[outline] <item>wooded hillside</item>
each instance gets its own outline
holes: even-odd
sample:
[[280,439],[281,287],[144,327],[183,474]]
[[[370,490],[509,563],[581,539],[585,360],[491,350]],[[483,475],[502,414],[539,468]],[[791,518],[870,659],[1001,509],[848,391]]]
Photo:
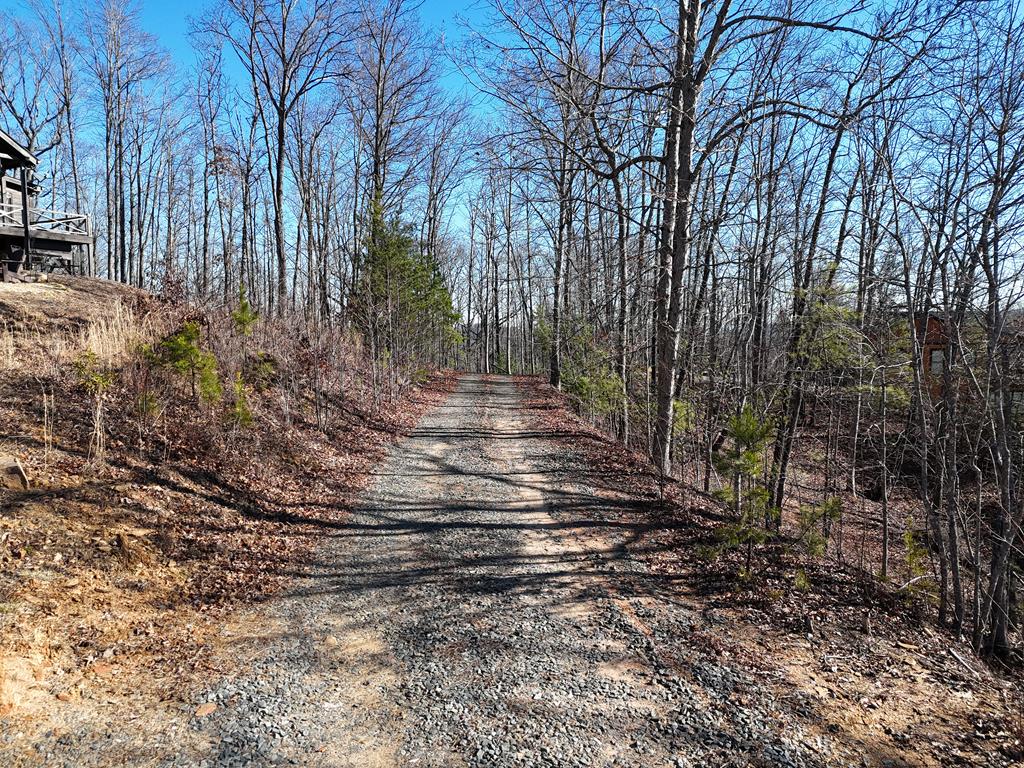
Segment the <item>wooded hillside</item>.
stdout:
[[[109,0],[97,5],[39,2],[3,20],[0,119],[42,161],[35,178],[54,207],[91,213],[97,228],[90,274],[133,285],[224,318],[277,317],[310,356],[365,363],[365,390],[379,404],[436,366],[547,376],[593,422],[727,514],[715,552],[740,554],[734,576],[752,580],[780,545],[879,582],[991,656],[1008,658],[1020,641],[1022,404],[1021,223],[1024,210],[1024,31],[1019,4],[966,0],[875,2],[488,0],[443,38],[404,0],[373,2],[223,0],[190,20],[194,65],[167,51],[130,2]],[[203,390],[201,343],[187,323],[179,328],[183,366]],[[259,376],[233,352],[242,393]],[[315,396],[334,397],[336,383],[313,381]]]

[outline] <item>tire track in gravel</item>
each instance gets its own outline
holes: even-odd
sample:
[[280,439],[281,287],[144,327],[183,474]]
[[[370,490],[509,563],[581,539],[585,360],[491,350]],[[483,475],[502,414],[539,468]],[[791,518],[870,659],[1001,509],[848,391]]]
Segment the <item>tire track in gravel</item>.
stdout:
[[[465,375],[447,402],[427,415],[411,436],[393,450],[349,522],[329,532],[314,568],[286,596],[240,620],[230,633],[241,636],[229,651],[242,670],[215,684],[204,697],[219,706],[209,718],[193,720],[193,729],[211,745],[207,753],[168,762],[185,765],[448,766],[543,766],[833,765],[825,743],[802,732],[795,720],[761,695],[756,680],[689,647],[685,638],[696,620],[685,606],[664,607],[644,593],[644,567],[623,557],[622,539],[630,532],[594,527],[587,510],[609,502],[587,487],[577,458],[548,436],[530,432],[513,379]],[[245,638],[255,625],[275,629]]]

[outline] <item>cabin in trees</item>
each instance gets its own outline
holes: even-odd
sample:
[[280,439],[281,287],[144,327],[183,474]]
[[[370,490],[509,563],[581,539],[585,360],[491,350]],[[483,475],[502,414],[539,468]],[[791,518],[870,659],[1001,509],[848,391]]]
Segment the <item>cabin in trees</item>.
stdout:
[[34,155],[4,132],[0,130],[0,280],[7,280],[27,269],[81,273],[94,240],[89,217],[78,213],[43,209],[37,206],[39,188],[31,181],[31,173],[39,163]]
[[937,378],[942,376],[945,356],[949,345],[944,323],[939,317],[930,314],[926,317],[921,315],[915,318],[915,329],[921,346],[924,372],[929,378]]
[[[949,353],[950,341],[945,323],[941,317],[933,314],[926,317],[922,315],[915,318],[915,328],[921,348],[925,385],[933,400],[939,400],[944,394],[943,376],[946,357]],[[1024,315],[1015,314],[1009,318],[1005,328],[999,337],[1000,358],[999,364],[1004,374],[1002,385],[1015,411],[1024,416]],[[965,326],[961,343],[965,348],[967,357],[972,360],[986,349],[985,333],[981,326],[972,321]]]

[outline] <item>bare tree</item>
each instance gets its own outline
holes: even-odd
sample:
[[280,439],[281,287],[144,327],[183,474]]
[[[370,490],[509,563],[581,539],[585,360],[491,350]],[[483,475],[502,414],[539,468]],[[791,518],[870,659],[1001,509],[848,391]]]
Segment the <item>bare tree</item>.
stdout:
[[339,3],[333,1],[310,3],[294,0],[267,3],[262,0],[231,0],[197,27],[218,37],[232,50],[251,79],[256,111],[260,118],[267,155],[268,170],[273,190],[274,233],[277,275],[276,288],[276,310],[280,314],[284,313],[288,289],[288,268],[285,229],[285,177],[289,120],[305,98],[316,89],[342,76],[342,54],[346,39],[344,32],[346,18]]

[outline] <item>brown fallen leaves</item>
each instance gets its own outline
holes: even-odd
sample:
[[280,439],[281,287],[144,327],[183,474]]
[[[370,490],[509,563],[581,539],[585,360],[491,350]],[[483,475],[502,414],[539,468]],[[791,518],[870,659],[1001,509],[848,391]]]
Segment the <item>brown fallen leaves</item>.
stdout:
[[[588,513],[611,524],[639,523],[640,532],[625,545],[631,557],[643,561],[658,579],[658,599],[691,607],[702,620],[680,640],[716,659],[729,659],[757,672],[781,702],[798,698],[815,703],[805,726],[872,752],[880,760],[902,765],[978,764],[984,755],[999,754],[1004,761],[1024,760],[1019,719],[1014,713],[1024,709],[1016,676],[997,677],[973,656],[968,645],[927,624],[902,601],[854,570],[805,556],[781,543],[761,554],[757,573],[741,579],[736,555],[707,556],[723,514],[717,502],[680,482],[667,483],[663,490],[648,459],[623,448],[574,416],[563,396],[533,376],[518,379],[535,430],[549,433],[584,462],[579,480],[618,504],[588,506]],[[796,590],[791,575],[799,569],[807,574],[808,587]]]
[[208,716],[217,710],[217,704],[212,702],[208,702],[201,705],[195,710],[194,715],[197,718],[202,718]]
[[[161,698],[179,698],[191,680],[203,680],[215,673],[208,661],[211,630],[225,609],[264,598],[305,568],[320,537],[340,530],[372,467],[426,410],[444,398],[455,382],[449,374],[437,374],[427,383],[377,411],[353,395],[326,433],[319,431],[305,404],[294,404],[286,421],[269,391],[262,402],[252,397],[257,422],[253,429],[210,439],[210,419],[187,403],[171,405],[173,424],[144,451],[139,451],[138,424],[128,407],[109,409],[107,465],[99,470],[88,467],[85,451],[89,413],[71,390],[58,394],[62,405],[52,450],[46,458],[33,448],[23,452],[28,472],[41,481],[29,492],[0,494],[0,661],[39,652],[45,657],[43,686],[61,701],[78,701],[77,686],[102,689],[105,696],[148,690]],[[0,441],[39,430],[31,376],[0,375]],[[102,657],[106,649],[117,647],[117,662]]]

